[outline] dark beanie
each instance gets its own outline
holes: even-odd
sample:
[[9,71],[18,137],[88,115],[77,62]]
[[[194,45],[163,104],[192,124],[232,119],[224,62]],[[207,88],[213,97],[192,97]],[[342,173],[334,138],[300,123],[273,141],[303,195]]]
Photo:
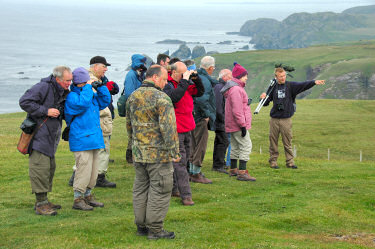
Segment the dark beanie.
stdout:
[[239,79],[248,74],[247,70],[241,66],[241,65],[236,62],[234,62],[234,68],[232,70],[232,76],[235,78]]

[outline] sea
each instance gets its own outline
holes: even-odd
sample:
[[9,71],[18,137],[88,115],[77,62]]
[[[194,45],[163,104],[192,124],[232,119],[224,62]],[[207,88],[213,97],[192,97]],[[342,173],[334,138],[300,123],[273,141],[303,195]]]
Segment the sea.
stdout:
[[[307,1],[286,0],[244,1],[175,1],[81,1],[34,1],[0,0],[0,67],[2,71],[0,79],[0,113],[21,112],[18,101],[25,91],[41,79],[50,75],[56,65],[67,65],[73,69],[80,66],[88,67],[90,58],[97,55],[104,56],[111,65],[106,74],[109,79],[117,82],[122,90],[127,67],[131,64],[131,55],[136,53],[149,55],[155,62],[157,54],[170,50],[170,54],[177,50],[179,45],[173,44],[157,44],[156,42],[168,39],[178,39],[186,42],[191,49],[198,44],[204,46],[206,51],[217,51],[221,53],[240,51],[243,46],[249,45],[249,49],[253,49],[249,37],[227,34],[227,32],[237,32],[246,21],[259,18],[273,18],[281,21],[291,14],[299,12],[317,12],[330,11],[338,13],[350,7],[375,4],[375,1],[350,0],[332,1],[313,0]],[[231,41],[231,44],[218,44],[224,41]]]

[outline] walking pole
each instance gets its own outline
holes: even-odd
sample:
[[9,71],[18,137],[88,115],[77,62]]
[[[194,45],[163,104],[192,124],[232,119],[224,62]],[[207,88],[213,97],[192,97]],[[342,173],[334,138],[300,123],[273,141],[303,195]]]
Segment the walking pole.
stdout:
[[266,97],[261,100],[258,105],[254,112],[254,114],[258,114],[260,110],[269,97],[273,89],[276,84],[274,83],[276,83],[276,79],[274,79],[270,81],[270,84],[266,92]]

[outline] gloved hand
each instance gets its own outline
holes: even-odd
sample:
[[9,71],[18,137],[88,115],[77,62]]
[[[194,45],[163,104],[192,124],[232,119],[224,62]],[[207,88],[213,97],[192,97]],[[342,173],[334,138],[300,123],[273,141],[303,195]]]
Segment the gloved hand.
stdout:
[[102,86],[106,84],[105,83],[97,81],[95,81],[91,83],[92,89],[93,87],[96,91],[97,89],[97,88]]
[[241,127],[241,136],[244,137],[245,137],[247,132],[246,127]]
[[114,82],[112,81],[108,81],[106,84],[107,87],[110,92],[113,90],[114,86],[113,87]]

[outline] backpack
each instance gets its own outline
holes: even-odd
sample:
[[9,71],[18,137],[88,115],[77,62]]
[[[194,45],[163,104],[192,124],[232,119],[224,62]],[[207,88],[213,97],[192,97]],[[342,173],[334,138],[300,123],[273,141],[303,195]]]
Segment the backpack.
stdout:
[[126,117],[126,102],[127,100],[125,94],[124,95],[125,90],[125,88],[122,92],[120,97],[117,102],[118,114],[121,117]]

